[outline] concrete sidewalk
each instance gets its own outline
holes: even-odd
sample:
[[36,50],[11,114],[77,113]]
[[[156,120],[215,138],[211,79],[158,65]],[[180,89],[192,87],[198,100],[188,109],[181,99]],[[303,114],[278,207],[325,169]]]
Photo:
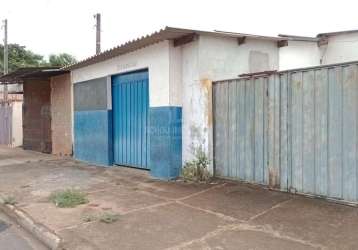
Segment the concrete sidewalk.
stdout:
[[[19,207],[34,219],[51,229],[63,238],[65,248],[70,249],[355,249],[358,244],[358,209],[317,199],[312,199],[266,190],[260,187],[225,181],[218,181],[213,184],[192,184],[181,182],[164,182],[151,179],[145,171],[126,168],[106,168],[92,166],[69,159],[54,157],[17,149],[0,148],[0,196],[15,196]],[[66,188],[77,188],[88,194],[89,203],[75,208],[56,208],[48,199],[51,192]],[[107,224],[97,221],[84,222],[83,218],[92,215],[100,215],[107,212],[120,214],[119,220],[111,224]]]

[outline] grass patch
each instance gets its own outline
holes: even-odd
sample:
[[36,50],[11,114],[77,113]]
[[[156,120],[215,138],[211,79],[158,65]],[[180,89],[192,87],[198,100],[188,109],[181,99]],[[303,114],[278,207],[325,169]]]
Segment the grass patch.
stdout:
[[102,214],[96,214],[98,215],[93,214],[89,214],[85,215],[82,217],[82,221],[87,223],[90,222],[98,221],[104,223],[108,224],[116,222],[120,217],[120,214],[114,213],[106,212]]
[[83,216],[82,221],[85,222],[89,222],[96,221],[98,219],[97,216],[93,215],[94,214],[91,214]]
[[105,213],[103,214],[99,217],[99,221],[105,223],[109,224],[112,223],[116,222],[119,218],[120,215],[118,214],[109,213]]
[[67,189],[62,191],[57,191],[51,194],[50,197],[50,201],[54,203],[57,207],[64,208],[71,208],[75,207],[79,205],[88,203],[88,199],[87,199],[85,194],[79,191],[71,189]]
[[17,203],[15,197],[11,196],[6,196],[8,197],[3,198],[3,204],[8,205],[15,205]]

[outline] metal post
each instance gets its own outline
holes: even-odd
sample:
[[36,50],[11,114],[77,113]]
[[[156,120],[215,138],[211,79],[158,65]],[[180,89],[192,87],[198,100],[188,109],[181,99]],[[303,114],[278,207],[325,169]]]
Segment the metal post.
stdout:
[[[4,75],[8,73],[8,48],[7,25],[7,19],[6,19],[2,22],[4,22],[4,59],[3,61],[4,65]],[[8,87],[6,83],[4,86],[4,101],[6,102],[8,98]]]
[[101,51],[101,15],[98,13],[94,15],[94,16],[96,20],[96,26],[95,24],[96,28],[96,54],[99,54]]

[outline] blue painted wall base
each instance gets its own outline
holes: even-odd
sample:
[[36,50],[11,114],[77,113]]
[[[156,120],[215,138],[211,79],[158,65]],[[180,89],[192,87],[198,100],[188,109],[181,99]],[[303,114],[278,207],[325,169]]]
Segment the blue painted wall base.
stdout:
[[149,133],[150,143],[150,158],[149,165],[152,176],[158,178],[167,180],[177,178],[180,174],[182,163],[182,111],[181,107],[151,107],[149,111],[150,123]]
[[79,160],[105,166],[109,166],[113,164],[112,134],[112,110],[96,110],[94,111],[75,111],[74,118],[74,129],[75,133],[74,154],[75,158]]

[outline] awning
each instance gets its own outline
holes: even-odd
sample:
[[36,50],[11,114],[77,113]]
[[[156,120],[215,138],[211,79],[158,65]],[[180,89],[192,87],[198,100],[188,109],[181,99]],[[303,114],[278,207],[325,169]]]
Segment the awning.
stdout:
[[20,68],[15,71],[5,75],[0,76],[0,84],[16,84],[23,83],[24,79],[35,78],[46,78],[70,72],[68,70],[64,70],[59,67],[27,67],[25,68]]

